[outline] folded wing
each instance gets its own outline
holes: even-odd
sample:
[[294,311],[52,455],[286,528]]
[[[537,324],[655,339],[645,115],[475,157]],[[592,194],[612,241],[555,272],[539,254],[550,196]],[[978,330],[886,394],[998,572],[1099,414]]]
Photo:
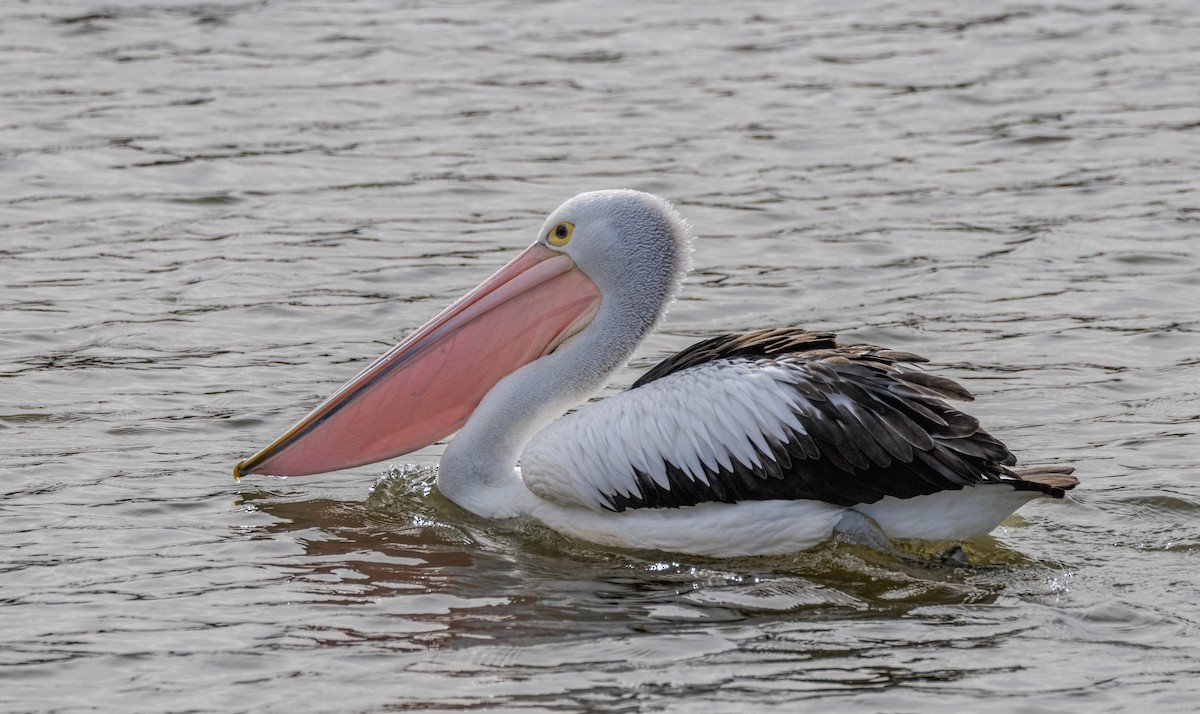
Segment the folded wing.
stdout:
[[679,507],[711,502],[782,499],[812,499],[845,506],[874,502],[886,496],[905,498],[986,483],[1002,483],[1061,497],[1064,485],[1024,479],[1010,468],[1017,461],[1005,446],[982,429],[976,419],[950,406],[946,400],[971,400],[971,395],[958,384],[915,367],[922,357],[868,345],[839,345],[832,334],[783,329],[724,335],[698,343],[657,365],[624,393],[585,406],[553,423],[530,441],[521,458],[522,475],[529,489],[545,499],[602,510]]

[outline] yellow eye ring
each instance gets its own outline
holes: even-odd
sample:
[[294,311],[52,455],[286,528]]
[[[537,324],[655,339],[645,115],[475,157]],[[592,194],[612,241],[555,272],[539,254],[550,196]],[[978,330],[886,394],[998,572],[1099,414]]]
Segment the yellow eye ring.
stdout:
[[573,232],[574,224],[567,222],[561,222],[548,232],[546,239],[551,246],[558,247],[566,246],[569,241]]

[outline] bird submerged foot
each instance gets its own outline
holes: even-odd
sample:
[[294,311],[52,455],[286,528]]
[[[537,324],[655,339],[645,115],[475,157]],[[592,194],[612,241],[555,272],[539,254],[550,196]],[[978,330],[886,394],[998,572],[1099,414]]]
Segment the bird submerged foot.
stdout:
[[870,548],[884,552],[894,554],[896,550],[889,539],[874,519],[854,509],[847,509],[834,528],[834,534],[845,542]]
[[853,509],[847,509],[834,528],[834,533],[841,541],[883,552],[903,560],[908,560],[924,566],[969,567],[971,563],[962,545],[956,543],[926,558],[915,557],[898,549],[887,536],[874,519]]

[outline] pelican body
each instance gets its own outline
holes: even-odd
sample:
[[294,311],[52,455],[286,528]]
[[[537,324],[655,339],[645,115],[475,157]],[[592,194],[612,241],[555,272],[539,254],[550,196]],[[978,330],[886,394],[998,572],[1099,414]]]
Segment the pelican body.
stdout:
[[687,270],[691,241],[689,226],[666,200],[643,192],[620,190],[580,194],[549,215],[534,243],[501,270],[380,357],[265,449],[235,466],[235,474],[305,475],[355,467],[407,454],[456,433],[440,462],[436,485],[444,495],[467,510],[488,518],[530,517],[566,535],[602,545],[720,557],[790,553],[815,546],[839,529],[869,529],[886,537],[959,541],[985,535],[1021,505],[1038,497],[1062,498],[1077,482],[1067,467],[1017,468],[1009,450],[947,401],[972,399],[962,386],[917,367],[923,357],[868,345],[841,345],[831,334],[784,328],[722,335],[700,342],[654,367],[623,393],[581,406],[624,364],[662,319]]

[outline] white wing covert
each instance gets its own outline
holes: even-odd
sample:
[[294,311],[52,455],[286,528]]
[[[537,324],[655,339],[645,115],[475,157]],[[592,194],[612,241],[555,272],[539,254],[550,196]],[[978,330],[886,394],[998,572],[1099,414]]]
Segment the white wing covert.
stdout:
[[649,479],[657,489],[672,490],[671,466],[699,484],[711,486],[710,474],[734,470],[735,462],[754,468],[764,468],[764,453],[769,453],[768,435],[775,441],[786,440],[785,427],[803,429],[793,413],[795,402],[777,383],[788,376],[779,368],[760,368],[745,360],[707,363],[587,405],[549,425],[530,441],[521,458],[522,478],[537,496],[561,503],[616,510],[616,502],[641,498]]

